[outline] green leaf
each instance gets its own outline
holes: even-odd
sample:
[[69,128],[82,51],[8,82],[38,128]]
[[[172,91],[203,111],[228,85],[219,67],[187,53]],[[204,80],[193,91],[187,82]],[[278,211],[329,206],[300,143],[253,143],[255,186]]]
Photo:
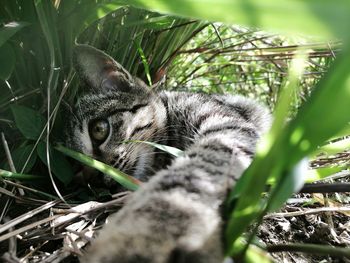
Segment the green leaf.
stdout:
[[[51,169],[56,178],[66,185],[71,182],[74,176],[74,174],[71,167],[69,163],[66,159],[65,156],[56,150],[50,147],[50,163]],[[47,165],[48,165],[47,158],[46,145],[43,141],[38,144],[37,151],[39,156],[42,161]]]
[[25,22],[11,22],[4,25],[0,29],[0,47],[10,39],[13,35],[24,27],[29,25],[29,23]]
[[[22,171],[23,167],[27,160],[34,147],[35,146],[31,144],[29,145],[23,146],[18,148],[11,153],[14,164],[17,171]],[[36,151],[34,151],[29,160],[24,170],[23,169],[23,173],[26,173],[30,171],[34,165],[37,159],[37,155]],[[9,169],[8,164],[6,164],[4,169]]]
[[76,152],[61,145],[58,145],[58,146],[54,148],[61,152],[70,157],[75,159],[84,164],[94,168],[99,171],[110,176],[119,183],[125,187],[130,190],[137,190],[139,186],[142,183],[136,179],[115,168],[94,159],[81,153],[77,152]]
[[296,0],[251,0],[247,1],[229,0],[206,0],[202,1],[194,0],[179,0],[175,1],[161,0],[119,0],[115,2],[164,13],[206,20],[223,22],[263,28],[269,30],[276,30],[282,32],[295,33],[299,34],[302,33],[312,35],[322,36],[327,38],[342,37],[348,34],[348,26],[350,23],[350,2],[346,0],[310,0],[306,1]]
[[6,44],[0,47],[0,79],[4,80],[8,80],[10,77],[12,73],[15,66],[15,54],[12,47],[8,44]]
[[11,108],[15,120],[16,126],[20,131],[27,139],[31,139],[34,140],[38,139],[41,133],[45,126],[46,121],[45,120],[40,113],[30,108],[24,106],[16,105],[12,105]]

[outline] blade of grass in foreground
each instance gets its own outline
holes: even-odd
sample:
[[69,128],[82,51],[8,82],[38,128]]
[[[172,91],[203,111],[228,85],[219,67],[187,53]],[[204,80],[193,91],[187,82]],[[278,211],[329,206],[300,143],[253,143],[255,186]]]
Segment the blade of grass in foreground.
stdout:
[[322,154],[326,155],[327,156],[336,154],[346,150],[350,149],[350,137],[338,141],[336,142],[327,144],[319,148],[315,151],[312,153],[311,157],[315,158],[317,155]]
[[[234,243],[237,239],[246,229],[250,225],[265,212],[270,208],[268,203],[262,201],[261,196],[268,177],[275,178],[277,186],[285,180],[289,173],[298,162],[332,137],[346,128],[350,120],[350,109],[349,105],[350,97],[350,85],[349,66],[350,50],[348,47],[344,53],[340,55],[328,74],[321,80],[306,104],[305,103],[294,119],[285,127],[284,132],[278,133],[276,138],[269,138],[273,140],[272,146],[267,149],[258,146],[257,155],[251,166],[247,169],[243,176],[244,182],[240,179],[230,196],[232,199],[236,196],[244,197],[237,200],[235,207],[231,214],[226,232],[226,236],[228,243],[228,254],[236,254]],[[278,191],[278,186],[272,191]],[[283,200],[278,200],[282,203]]]
[[141,184],[142,183],[138,180],[134,178],[115,168],[96,160],[81,153],[72,150],[65,147],[61,145],[57,145],[55,149],[76,160],[86,165],[94,168],[101,172],[110,176],[119,183],[126,188],[133,191],[138,189],[138,188]]
[[337,173],[345,170],[349,168],[345,165],[338,165],[340,166],[329,167],[325,167],[316,169],[312,169],[308,170],[305,176],[305,181],[310,183],[312,182],[326,178]]
[[116,3],[123,3],[137,7],[152,10],[157,12],[197,18],[204,20],[217,21],[262,28],[269,30],[276,30],[282,32],[313,35],[329,38],[349,36],[348,27],[350,20],[350,2],[345,0],[312,0],[304,1],[282,0],[278,1],[274,0],[253,0],[247,1],[229,0],[207,0],[203,1],[193,0],[179,0],[175,1],[161,0],[117,0]]

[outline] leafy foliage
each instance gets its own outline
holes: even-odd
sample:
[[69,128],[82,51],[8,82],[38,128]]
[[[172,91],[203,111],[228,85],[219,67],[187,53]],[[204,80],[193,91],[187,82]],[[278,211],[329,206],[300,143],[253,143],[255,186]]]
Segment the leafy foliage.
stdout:
[[[60,105],[64,96],[66,103],[73,103],[78,89],[77,80],[73,72],[71,64],[71,53],[75,42],[82,43],[88,43],[105,50],[113,56],[131,72],[154,84],[162,80],[167,69],[173,58],[174,53],[205,26],[204,22],[190,21],[124,6],[108,1],[32,1],[20,0],[15,3],[8,1],[1,7],[0,11],[3,25],[0,29],[0,78],[0,87],[2,95],[0,99],[0,127],[5,133],[15,135],[6,137],[11,147],[11,152],[21,152],[21,159],[26,158],[24,170],[30,172],[32,168],[40,168],[32,171],[41,173],[41,165],[48,165],[44,144],[61,141],[64,122]],[[71,180],[72,172],[63,156],[51,149],[51,162],[53,173],[59,181],[66,184]],[[23,150],[23,145],[33,145],[31,150]],[[16,166],[23,164],[16,161]],[[33,161],[42,162],[35,165]],[[0,152],[0,157],[5,158]]]
[[228,27],[217,22],[205,28],[196,38],[191,41],[180,51],[173,64],[169,73],[166,88],[170,90],[189,90],[194,92],[219,93],[238,93],[250,97],[257,98],[274,109],[280,93],[288,82],[289,70],[294,57],[303,50],[308,49],[307,60],[304,70],[298,80],[300,87],[291,94],[292,111],[296,110],[304,100],[308,98],[313,88],[334,59],[334,54],[339,51],[340,44],[335,42],[325,43],[314,43],[308,38],[282,36],[242,27]]

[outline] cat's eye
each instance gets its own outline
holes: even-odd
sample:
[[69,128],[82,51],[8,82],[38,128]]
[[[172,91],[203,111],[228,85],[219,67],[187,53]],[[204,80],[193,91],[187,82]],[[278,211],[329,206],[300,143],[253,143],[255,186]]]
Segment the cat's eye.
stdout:
[[109,134],[110,130],[110,126],[108,121],[104,119],[100,120],[97,120],[91,123],[90,126],[89,130],[91,138],[96,141],[100,143],[104,142],[107,138]]

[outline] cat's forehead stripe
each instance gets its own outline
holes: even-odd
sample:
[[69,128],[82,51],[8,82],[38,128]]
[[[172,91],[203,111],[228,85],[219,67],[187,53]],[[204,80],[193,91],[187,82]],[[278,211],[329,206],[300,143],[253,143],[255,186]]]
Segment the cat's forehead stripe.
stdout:
[[148,106],[148,104],[144,102],[139,102],[138,100],[134,100],[130,99],[126,101],[124,97],[122,102],[120,98],[108,98],[98,96],[95,99],[90,96],[82,98],[77,104],[77,107],[80,108],[80,116],[82,119],[94,117],[92,118],[106,118],[117,113],[125,112],[129,111],[130,112],[135,112],[140,108]]

